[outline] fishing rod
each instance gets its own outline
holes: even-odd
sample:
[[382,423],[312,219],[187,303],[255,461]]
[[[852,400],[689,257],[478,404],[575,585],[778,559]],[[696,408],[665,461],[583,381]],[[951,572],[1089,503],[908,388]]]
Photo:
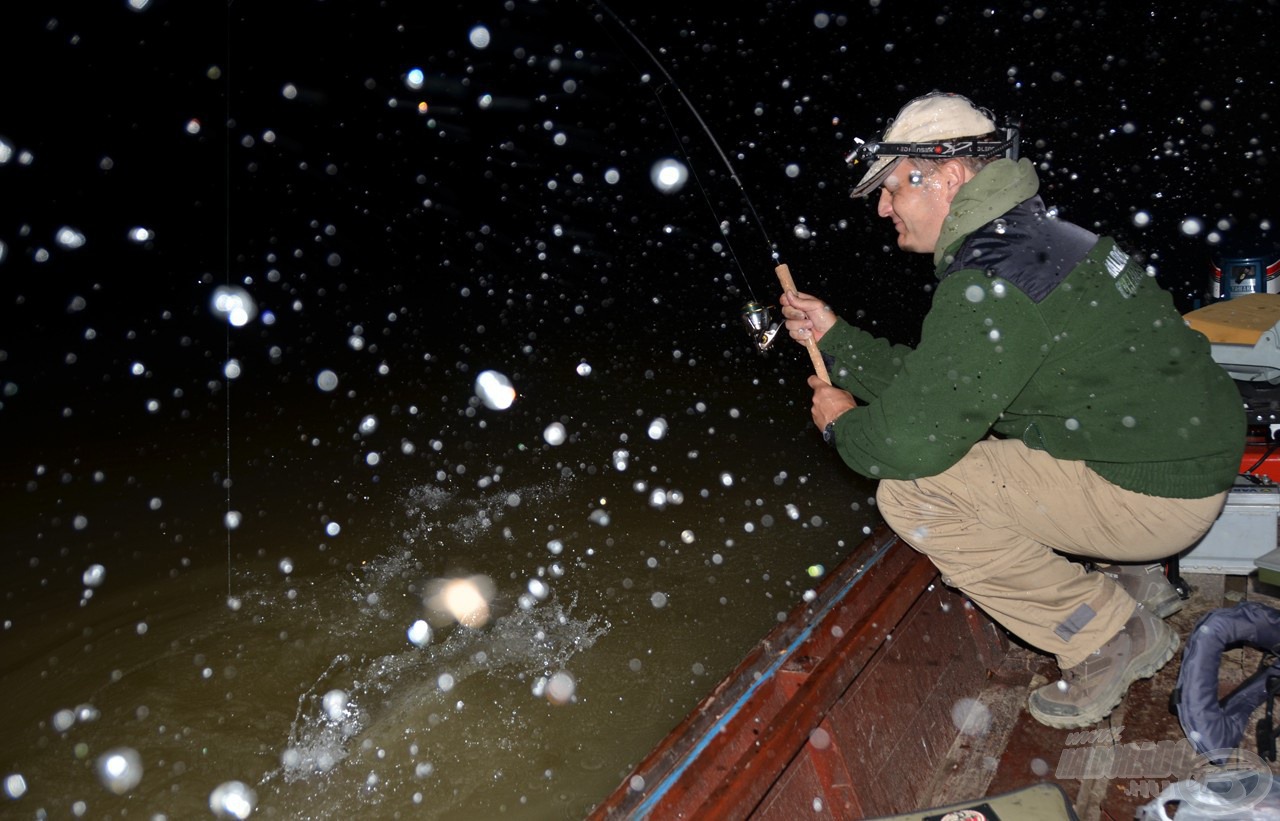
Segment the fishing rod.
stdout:
[[[784,292],[798,292],[788,265],[781,261],[776,245],[772,241],[739,175],[710,128],[699,111],[664,65],[622,19],[606,4],[600,0],[593,1],[626,33],[645,54],[679,96],[700,126],[718,155],[738,189],[769,249],[776,276]],[[761,303],[753,297],[742,309],[742,320],[758,349],[762,351],[770,347],[781,328],[781,322],[774,319],[770,308]],[[803,341],[815,373],[826,383],[831,384],[827,368],[813,336],[809,335]],[[655,90],[655,95],[692,170],[693,165],[679,138],[679,133]],[[716,214],[706,190],[694,172],[694,180],[718,224],[723,224]],[[726,246],[751,290],[749,281],[726,236]]]

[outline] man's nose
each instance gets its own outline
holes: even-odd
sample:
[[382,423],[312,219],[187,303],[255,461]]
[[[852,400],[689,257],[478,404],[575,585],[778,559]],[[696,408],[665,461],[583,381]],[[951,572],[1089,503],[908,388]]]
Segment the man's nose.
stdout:
[[877,208],[877,212],[878,216],[885,218],[889,217],[892,212],[892,207],[888,191],[882,188],[879,197]]

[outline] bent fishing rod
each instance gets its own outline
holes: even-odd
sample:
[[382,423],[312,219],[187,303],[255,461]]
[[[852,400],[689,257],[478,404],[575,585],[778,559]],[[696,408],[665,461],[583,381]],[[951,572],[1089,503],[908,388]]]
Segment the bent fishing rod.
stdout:
[[[704,132],[738,189],[770,251],[776,276],[785,293],[798,292],[788,265],[781,258],[733,165],[699,111],[664,65],[622,19],[607,5],[599,0],[593,2],[618,25],[645,54],[684,103]],[[771,309],[758,301],[754,297],[742,308],[742,320],[758,349],[762,351],[770,347],[781,328],[781,321],[773,318]],[[803,341],[815,373],[823,382],[830,384],[829,372],[811,333]],[[686,152],[677,130],[655,88],[655,96],[692,171],[694,165]],[[692,175],[718,225],[723,225],[716,213],[705,188],[694,171]],[[725,242],[750,291],[750,282],[726,235]]]

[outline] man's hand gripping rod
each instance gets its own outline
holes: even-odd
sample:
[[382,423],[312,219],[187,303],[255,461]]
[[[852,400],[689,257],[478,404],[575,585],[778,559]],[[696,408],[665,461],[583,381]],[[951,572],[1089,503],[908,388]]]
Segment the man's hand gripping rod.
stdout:
[[[831,384],[827,368],[814,338],[811,333],[803,342],[808,352],[816,375],[825,383]],[[798,291],[786,263],[780,263],[775,268],[775,273],[784,291],[789,293]]]

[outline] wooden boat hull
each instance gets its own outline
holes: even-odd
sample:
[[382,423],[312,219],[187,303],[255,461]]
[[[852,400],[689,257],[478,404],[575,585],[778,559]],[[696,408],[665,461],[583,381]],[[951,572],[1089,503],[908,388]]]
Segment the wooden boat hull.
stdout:
[[906,811],[925,802],[932,774],[955,740],[966,698],[977,698],[1009,649],[1004,633],[958,594],[940,583],[933,565],[882,525],[826,578],[813,599],[798,606],[670,733],[596,809],[591,818],[777,818],[816,817],[855,818]]

